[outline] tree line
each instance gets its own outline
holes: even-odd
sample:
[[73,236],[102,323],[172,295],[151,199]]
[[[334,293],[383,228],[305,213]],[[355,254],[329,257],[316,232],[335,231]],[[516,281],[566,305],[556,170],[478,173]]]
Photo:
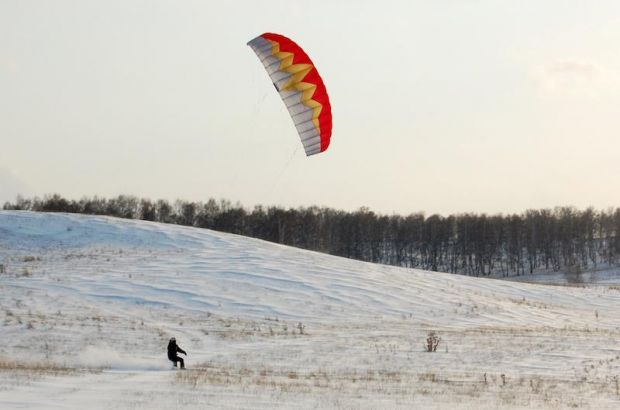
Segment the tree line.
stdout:
[[250,210],[226,200],[209,199],[205,202],[153,200],[124,195],[109,199],[97,197],[70,200],[56,194],[40,198],[26,199],[18,197],[16,201],[4,203],[4,210],[21,210],[78,213],[137,219],[205,228],[258,238],[273,242],[364,261],[476,276],[512,276],[545,271],[579,271],[620,265],[620,208],[601,210],[588,209],[578,210],[572,207],[559,207],[552,209],[528,210],[520,214],[496,215],[466,213],[446,216],[416,213],[405,216],[378,214],[365,207],[353,212],[315,206],[291,208],[257,206]]

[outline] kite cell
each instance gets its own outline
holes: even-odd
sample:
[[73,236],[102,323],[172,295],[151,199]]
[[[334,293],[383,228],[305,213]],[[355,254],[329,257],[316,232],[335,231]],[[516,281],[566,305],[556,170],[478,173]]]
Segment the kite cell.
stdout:
[[325,86],[316,68],[306,53],[295,42],[284,36],[272,33],[265,33],[247,43],[260,59],[287,108],[294,122],[307,156],[324,152],[330,144],[332,125],[331,107]]

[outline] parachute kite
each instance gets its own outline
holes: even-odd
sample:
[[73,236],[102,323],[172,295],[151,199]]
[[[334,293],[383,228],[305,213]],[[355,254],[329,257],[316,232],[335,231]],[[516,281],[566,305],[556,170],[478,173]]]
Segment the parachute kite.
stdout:
[[308,56],[295,42],[284,36],[272,33],[265,33],[247,43],[257,55],[263,64],[287,108],[292,118],[300,137],[307,156],[321,153],[329,147],[332,129],[332,122],[331,107],[325,86],[316,68]]

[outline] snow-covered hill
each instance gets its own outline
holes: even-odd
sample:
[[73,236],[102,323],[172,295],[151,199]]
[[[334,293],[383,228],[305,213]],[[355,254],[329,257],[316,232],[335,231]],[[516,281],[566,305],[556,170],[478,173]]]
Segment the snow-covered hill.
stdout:
[[[620,403],[620,287],[613,285],[590,287],[559,287],[474,278],[370,264],[287,247],[243,237],[194,228],[92,216],[0,211],[0,408],[414,408],[480,408],[567,407],[616,408]],[[187,372],[172,372],[165,356],[166,342],[173,335],[189,353]],[[423,346],[429,332],[435,330],[442,339],[437,352],[426,353]]]

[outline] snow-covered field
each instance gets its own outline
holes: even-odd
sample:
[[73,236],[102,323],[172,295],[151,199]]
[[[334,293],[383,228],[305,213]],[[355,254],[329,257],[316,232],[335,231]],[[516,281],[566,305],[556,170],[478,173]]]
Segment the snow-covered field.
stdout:
[[[326,408],[413,409],[620,408],[620,287],[611,275],[597,286],[551,286],[458,276],[370,264],[207,230],[103,217],[0,211],[0,408],[125,409],[215,408],[219,409]],[[188,352],[188,371],[172,371],[165,352],[167,341],[173,335]],[[429,331],[435,331],[442,339],[436,352],[425,352],[424,345]]]

